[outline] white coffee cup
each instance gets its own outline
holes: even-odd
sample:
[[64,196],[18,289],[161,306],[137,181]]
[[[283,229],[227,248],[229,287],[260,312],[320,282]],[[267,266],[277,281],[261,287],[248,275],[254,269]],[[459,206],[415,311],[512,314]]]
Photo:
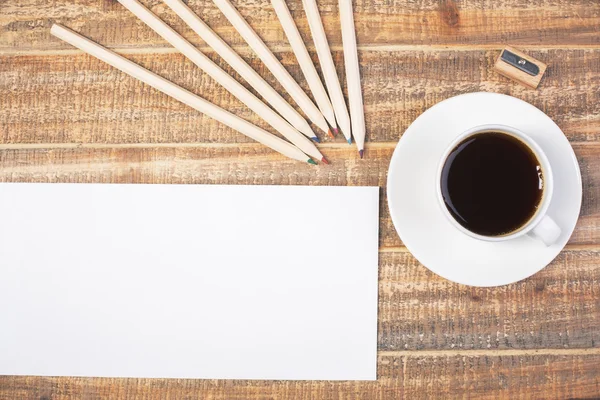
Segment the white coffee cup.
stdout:
[[[462,133],[452,142],[444,154],[439,165],[436,177],[436,190],[439,204],[442,210],[452,225],[465,234],[476,239],[493,242],[505,241],[528,235],[541,241],[548,246],[556,242],[560,236],[561,229],[547,213],[552,197],[554,185],[552,170],[549,162],[545,154],[538,144],[527,135],[520,130],[504,125],[491,124],[474,127]],[[498,236],[485,236],[470,231],[457,222],[446,206],[443,198],[441,180],[444,166],[449,155],[460,143],[469,137],[484,132],[500,132],[512,136],[522,142],[533,152],[540,164],[543,178],[543,190],[542,197],[535,213],[528,221],[519,228],[507,234]]]

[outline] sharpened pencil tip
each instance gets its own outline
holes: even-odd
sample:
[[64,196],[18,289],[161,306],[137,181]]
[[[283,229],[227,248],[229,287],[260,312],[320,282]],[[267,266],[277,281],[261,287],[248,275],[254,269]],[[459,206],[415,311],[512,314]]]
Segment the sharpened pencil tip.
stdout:
[[332,133],[331,129],[327,131],[329,132],[328,133],[329,137],[333,139],[334,137],[333,133]]
[[362,150],[359,150],[360,158],[363,159],[364,153],[364,149],[360,149]]
[[325,164],[328,165],[330,164],[328,160],[324,157],[320,160]]
[[307,160],[308,163],[313,165],[317,165],[317,164],[314,160],[310,159]]
[[317,143],[320,143],[320,139],[319,138],[315,136],[316,137],[311,137],[311,141],[312,140]]
[[348,144],[352,145],[352,139],[350,138],[347,139]]
[[339,129],[337,128],[333,128],[333,131],[335,135],[339,134]]

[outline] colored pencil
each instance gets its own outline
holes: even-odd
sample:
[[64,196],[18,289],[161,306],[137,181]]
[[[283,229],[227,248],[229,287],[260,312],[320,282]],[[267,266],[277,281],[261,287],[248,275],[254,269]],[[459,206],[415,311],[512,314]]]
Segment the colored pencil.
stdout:
[[164,3],[169,7],[204,41],[269,103],[282,116],[299,131],[313,140],[318,141],[317,137],[312,130],[308,122],[266,81],[237,53],[203,21],[181,0],[164,0]]
[[298,61],[300,67],[320,110],[330,126],[337,130],[337,124],[335,118],[335,114],[329,97],[314,65],[307,49],[285,0],[271,0],[271,2],[293,51]]
[[325,119],[320,111],[289,73],[258,35],[229,0],[212,0],[215,4],[263,62],[312,122],[325,132],[329,132],[329,128]]
[[62,40],[137,79],[216,120],[288,157],[296,160],[315,164],[315,162],[293,145],[232,114],[200,97],[127,59],[63,26],[54,23],[51,29],[51,34]]
[[350,118],[348,112],[339,79],[327,39],[316,0],[302,0],[312,36],[317,52],[322,71],[335,114],[338,125],[350,145],[352,142]]
[[352,0],[339,0],[339,7],[345,66],[352,131],[352,134],[357,145],[361,159],[364,155],[364,147],[366,131],[365,124],[363,98],[361,83],[355,26],[353,12]]
[[217,65],[199,50],[185,39],[162,20],[137,0],[118,0],[120,3],[184,55],[242,102],[306,154],[319,160],[324,160],[323,156],[311,141],[304,136],[293,127],[283,118]]

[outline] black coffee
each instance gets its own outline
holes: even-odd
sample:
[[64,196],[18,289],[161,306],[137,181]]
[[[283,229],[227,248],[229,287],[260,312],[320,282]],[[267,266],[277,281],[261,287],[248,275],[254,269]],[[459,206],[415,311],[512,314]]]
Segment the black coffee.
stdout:
[[449,211],[462,226],[474,233],[487,236],[498,236],[511,233],[526,224],[535,213],[541,201],[543,192],[543,180],[541,166],[536,157],[526,145],[512,136],[499,132],[486,132],[470,136],[454,148],[448,157],[442,171],[441,186],[444,201]]

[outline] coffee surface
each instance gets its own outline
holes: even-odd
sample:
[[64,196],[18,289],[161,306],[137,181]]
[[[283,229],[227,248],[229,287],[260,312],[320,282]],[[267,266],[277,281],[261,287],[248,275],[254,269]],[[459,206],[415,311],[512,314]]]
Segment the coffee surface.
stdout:
[[464,227],[474,233],[487,236],[501,236],[517,230],[526,224],[535,214],[543,196],[543,178],[540,164],[535,155],[524,143],[510,135],[499,132],[484,132],[469,137],[455,147],[448,157],[443,168],[441,179],[442,194],[447,208],[455,219]]

